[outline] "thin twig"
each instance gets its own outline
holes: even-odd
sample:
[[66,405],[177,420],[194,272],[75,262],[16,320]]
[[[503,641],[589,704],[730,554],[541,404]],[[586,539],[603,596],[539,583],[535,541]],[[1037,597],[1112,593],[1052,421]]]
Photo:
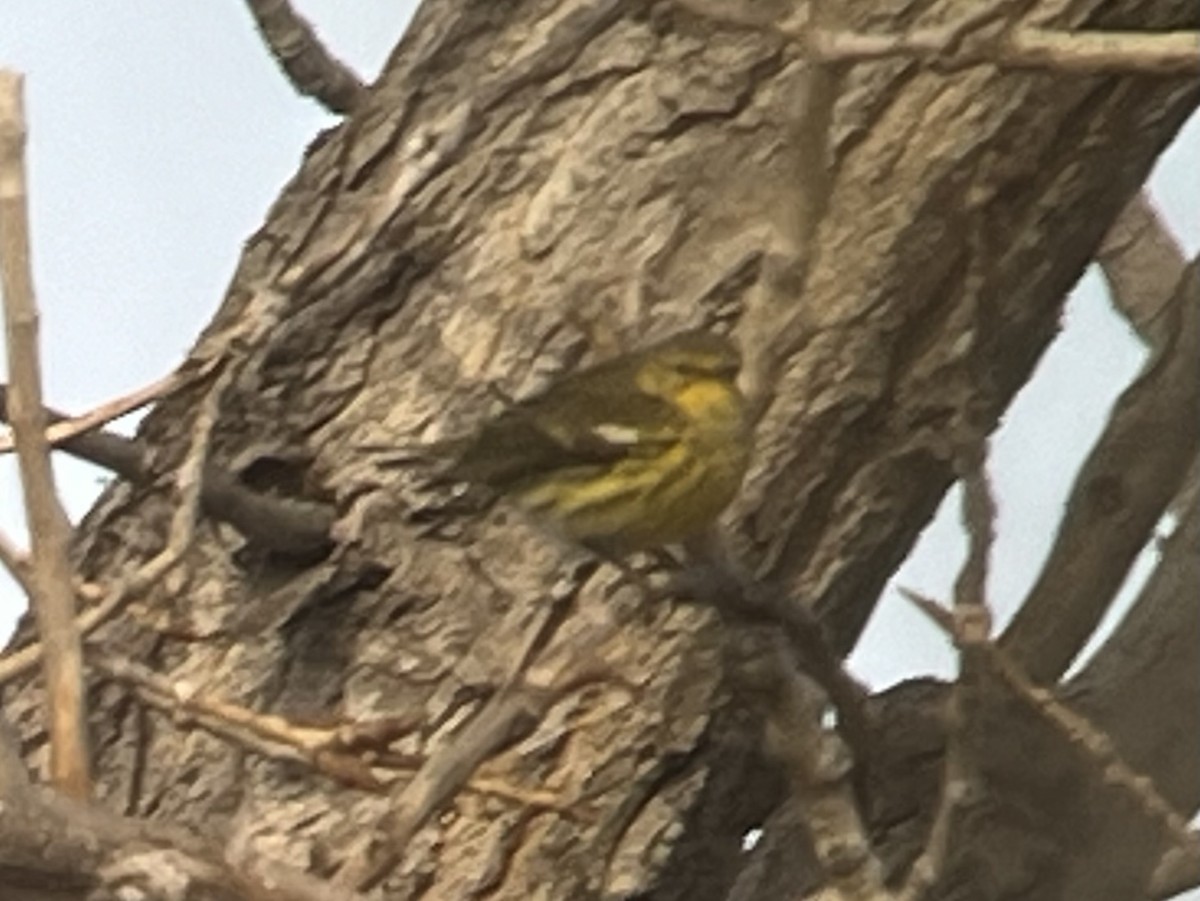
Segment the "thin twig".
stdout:
[[[1022,700],[1052,725],[1075,746],[1082,748],[1095,763],[1105,782],[1123,789],[1136,800],[1145,815],[1159,824],[1176,846],[1193,854],[1200,854],[1200,837],[1189,828],[1187,821],[1156,789],[1151,779],[1142,775],[1122,759],[1111,740],[1084,717],[1068,707],[1049,690],[1034,683],[1011,656],[993,642],[984,642],[976,646],[988,664],[989,671],[995,674]],[[901,590],[906,597],[958,643],[971,640],[971,636],[956,618],[935,601],[907,590]]]
[[[175,681],[126,658],[101,653],[89,655],[88,666],[105,677],[128,687],[141,702],[169,716],[175,725],[185,729],[193,726],[269,759],[302,764],[341,784],[364,791],[383,792],[389,787],[372,773],[376,770],[411,773],[425,764],[423,758],[389,752],[390,743],[412,732],[417,724],[412,718],[386,717],[365,722],[316,725],[297,723],[276,715],[257,712],[246,707],[204,694],[185,682]],[[469,791],[544,809],[566,812],[567,806],[557,793],[510,786],[501,780],[471,776],[463,786]]]
[[[514,744],[536,728],[553,704],[580,685],[578,678],[552,678],[553,684],[533,685],[525,675],[556,633],[575,598],[574,592],[554,599],[554,604],[532,624],[503,684],[460,731],[434,751],[408,782],[393,789],[389,811],[379,828],[387,839],[363,864],[346,868],[339,878],[360,891],[369,891],[379,884],[402,858],[412,838],[459,790],[470,782],[479,766],[489,757]],[[563,660],[561,673],[569,672],[579,661]],[[593,644],[601,643],[598,635]]]
[[[965,471],[962,476],[962,522],[968,536],[968,556],[956,580],[954,592],[955,608],[969,615],[987,614],[986,586],[992,549],[995,539],[996,506],[986,468],[986,442],[972,452],[972,457],[965,462]],[[975,640],[987,640],[990,625],[985,622],[983,631],[975,636]]]
[[885,890],[882,864],[871,846],[852,779],[855,764],[845,744],[836,731],[821,724],[828,699],[818,685],[798,668],[790,645],[776,636],[766,647],[749,635],[745,648],[739,652],[735,675],[737,685],[764,714],[764,746],[771,757],[779,763],[788,781],[791,801],[802,811],[806,829],[825,881],[819,897],[841,901],[876,901],[890,897]]
[[[92,431],[114,420],[122,417],[157,400],[185,383],[177,372],[172,374],[127,394],[102,403],[85,414],[56,421],[46,429],[46,439],[49,444],[55,445],[86,432]],[[0,454],[11,452],[14,448],[13,436],[0,434]]]
[[38,317],[31,274],[24,154],[26,135],[22,76],[0,70],[0,264],[2,268],[8,356],[11,379],[9,401],[30,536],[34,593],[31,599],[45,651],[43,665],[48,703],[51,778],[57,787],[74,798],[86,798],[92,793],[80,638],[76,627],[73,575],[68,553],[71,527],[55,490],[41,397],[41,368],[38,350]]
[[[211,464],[205,471],[201,494],[204,513],[231,525],[247,538],[265,548],[285,554],[300,556],[318,555],[330,546],[330,531],[335,515],[332,505],[316,501],[281,497],[259,493],[244,485],[232,474]],[[60,439],[59,449],[73,456],[109,470],[135,484],[149,484],[155,477],[136,441],[111,432],[96,429]],[[175,386],[189,385],[208,375],[211,367],[203,367],[198,375],[192,371]],[[7,388],[0,384],[0,420],[7,419]],[[46,408],[46,416],[52,422],[68,421],[69,417],[53,408]]]
[[[990,645],[990,614],[986,594],[986,583],[995,536],[996,507],[986,469],[986,444],[980,444],[963,460],[962,485],[962,521],[969,538],[968,555],[956,581],[953,613],[945,613],[960,652],[959,675],[950,699],[948,736],[945,756],[942,795],[923,851],[912,867],[900,894],[901,901],[915,901],[925,896],[943,873],[951,845],[954,818],[969,799],[974,778],[972,754],[965,745],[970,718],[978,713],[980,680],[983,676],[979,648]],[[925,600],[906,590],[900,589],[911,600],[921,606]],[[943,611],[921,607],[927,614],[934,615]]]
[[[200,501],[202,482],[198,474],[206,466],[209,441],[219,407],[221,395],[232,379],[233,367],[225,367],[220,372],[205,398],[194,422],[191,444],[177,473],[175,489],[179,496],[168,533],[167,543],[162,550],[128,577],[101,592],[93,586],[83,589],[92,599],[103,598],[79,616],[76,627],[80,635],[88,635],[136,595],[144,593],[177,564],[191,544]],[[44,653],[44,642],[31,644],[0,658],[0,686],[22,674],[35,665]]]
[[[342,783],[364,790],[379,791],[382,787],[360,756],[350,756],[340,746],[349,743],[341,728],[301,726],[274,715],[261,714],[244,707],[200,694],[187,684],[171,680],[133,661],[108,654],[89,655],[89,666],[107,678],[125,685],[144,703],[170,716],[179,726],[195,725],[216,736],[232,742],[270,759],[303,763]],[[411,724],[399,724],[377,736],[381,743],[361,750],[378,750],[392,739],[411,730]]]
[[946,63],[956,67],[985,64],[1014,69],[1036,69],[1080,73],[1131,73],[1168,76],[1194,74],[1200,64],[1200,33],[1187,31],[1165,32],[1067,31],[1033,27],[1015,27],[991,40],[977,42],[962,41],[958,22],[891,35],[830,30],[814,33],[809,40],[819,58],[835,62],[862,62],[893,58],[909,58]]
[[[140,449],[135,440],[99,428],[61,439],[55,447],[77,458],[109,470],[135,483],[141,484],[147,482],[151,477]],[[67,414],[47,406],[44,412],[47,422],[52,423],[47,433],[59,422],[65,422],[71,419]],[[9,421],[7,394],[7,385],[0,384],[0,421]]]
[[[172,897],[240,899],[244,901],[366,901],[318,878],[242,848],[239,853],[223,852],[215,842],[172,824],[119,816],[100,806],[34,787],[20,757],[18,741],[6,720],[0,714],[0,808],[0,871],[20,873],[20,885],[15,889],[21,897],[82,897]],[[14,887],[5,881],[5,899]]]

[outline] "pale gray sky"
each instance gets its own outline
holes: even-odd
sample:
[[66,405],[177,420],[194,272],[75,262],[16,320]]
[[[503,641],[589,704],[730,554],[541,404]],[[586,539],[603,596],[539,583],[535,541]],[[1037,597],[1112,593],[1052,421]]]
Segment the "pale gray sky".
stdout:
[[[306,142],[332,121],[309,102],[295,96],[264,50],[240,0],[187,3],[135,0],[106,4],[0,0],[0,64],[27,73],[35,276],[43,318],[42,341],[47,396],[54,405],[77,412],[171,371],[217,307],[244,240],[260,225],[273,198],[296,167]],[[1139,367],[1144,352],[1122,321],[1110,312],[1099,279],[1089,274],[1072,297],[1065,329],[995,439],[993,469],[1001,511],[990,595],[1001,616],[1009,615],[1037,573],[1074,472],[1100,429],[1113,400]],[[954,660],[942,637],[893,596],[885,601],[851,663],[857,672],[878,687],[917,673],[951,674]],[[376,0],[305,0],[297,5],[314,21],[333,50],[367,77],[375,74],[403,28],[414,4]],[[1200,247],[1200,124],[1196,120],[1161,162],[1151,186],[1189,253]],[[950,498],[897,581],[939,597],[947,597],[962,551],[955,498]],[[87,511],[103,473],[60,457],[56,469],[72,515]],[[20,492],[9,461],[0,470],[0,528],[23,537]],[[5,635],[24,602],[11,583],[0,584],[0,635]]]

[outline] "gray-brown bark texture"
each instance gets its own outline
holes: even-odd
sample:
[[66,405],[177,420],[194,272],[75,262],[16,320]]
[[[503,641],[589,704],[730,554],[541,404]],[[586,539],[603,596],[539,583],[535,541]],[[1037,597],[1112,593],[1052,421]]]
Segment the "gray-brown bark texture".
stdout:
[[[740,837],[780,805],[784,783],[762,752],[759,718],[727,677],[723,625],[703,606],[650,601],[501,505],[479,515],[453,510],[410,469],[379,471],[361,445],[412,445],[461,434],[497,408],[496,392],[522,397],[574,365],[701,323],[729,324],[771,392],[755,441],[754,467],[725,524],[735,555],[761,578],[777,580],[821,615],[840,653],[851,648],[881,589],[954,479],[958,457],[989,433],[1057,330],[1063,301],[1115,215],[1200,98],[1196,80],[1002,71],[986,65],[948,73],[902,60],[852,67],[841,86],[831,132],[836,170],[814,247],[798,246],[806,172],[799,146],[811,71],[795,46],[767,29],[736,25],[705,4],[608,0],[426,0],[362,108],[318,139],[245,252],[224,303],[193,355],[236,370],[213,437],[212,460],[261,491],[333,503],[338,515],[328,552],[288,557],[205,517],[183,567],[99,632],[92,644],[147,665],[195,691],[308,723],[395,717],[413,724],[391,747],[419,765],[446,757],[532,647],[533,661],[518,686],[539,703],[409,844],[385,891],[388,898],[791,898],[814,879],[785,824],[755,856],[741,853]],[[942,898],[1135,898],[1163,847],[1162,835],[1035,717],[1001,697],[970,728],[970,740],[997,749],[984,766],[986,794],[955,828]],[[96,678],[90,702],[104,802],[127,814],[170,820],[321,873],[333,872],[391,803],[385,795],[344,787],[300,764],[269,760],[142,707],[122,686]],[[1168,584],[1178,627],[1162,632],[1144,623],[1126,655],[1109,655],[1079,681],[1080,704],[1145,768],[1180,810],[1195,809],[1196,698],[1139,692],[1139,683],[1162,687],[1196,657],[1196,608]],[[880,699],[872,803],[883,856],[901,872],[917,851],[938,789],[938,688],[919,684]],[[164,480],[153,486],[114,485],[81,527],[76,552],[84,577],[107,584],[161,548],[171,507],[168,476],[186,449],[199,388],[163,402],[140,432]],[[1057,26],[1149,29],[1197,27],[1193,0],[1067,0],[1038,4]],[[961,15],[972,2],[852,3],[851,26],[884,32]],[[46,756],[32,681],[7,697],[34,760]],[[379,773],[407,781],[413,768]]]

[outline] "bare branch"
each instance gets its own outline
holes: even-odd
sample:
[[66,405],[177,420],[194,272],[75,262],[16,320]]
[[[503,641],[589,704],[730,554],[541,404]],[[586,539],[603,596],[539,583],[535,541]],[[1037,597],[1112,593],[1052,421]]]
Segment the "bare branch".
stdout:
[[1171,298],[1186,267],[1186,259],[1181,248],[1162,221],[1144,190],[1133,198],[1111,226],[1096,255],[1096,260],[1109,286],[1112,303],[1129,322],[1151,349],[1158,351],[1169,337]]
[[687,543],[688,566],[675,580],[671,590],[713,606],[735,629],[747,624],[768,625],[775,628],[787,643],[793,659],[825,692],[836,710],[839,730],[850,746],[857,764],[863,771],[870,766],[870,727],[865,710],[868,693],[847,671],[831,646],[820,623],[806,605],[789,597],[776,586],[758,583],[741,572],[717,534],[710,532]]
[[[422,758],[390,752],[389,744],[409,733],[419,724],[413,718],[385,717],[363,722],[337,722],[326,724],[297,723],[280,716],[260,712],[198,692],[194,686],[173,680],[133,661],[107,654],[89,655],[89,667],[105,677],[128,687],[142,703],[169,716],[175,726],[185,729],[193,726],[269,759],[302,764],[341,784],[364,791],[381,792],[389,787],[374,775],[373,769],[410,773],[425,764]],[[472,777],[463,785],[468,790],[540,808],[569,813],[565,804],[556,793],[515,788],[495,779]]]
[[1175,32],[1153,33],[1133,31],[1084,31],[1070,32],[1032,28],[1017,30],[1010,36],[1006,52],[1001,54],[999,63],[1017,68],[1041,68],[1064,72],[1091,73],[1109,72],[1163,75],[1194,75],[1200,59],[1200,34],[1193,32]]
[[[960,672],[951,696],[942,793],[924,850],[913,866],[900,895],[902,901],[915,901],[923,897],[943,874],[950,849],[954,817],[969,798],[975,782],[976,763],[967,745],[971,717],[978,716],[982,705],[980,687],[984,675],[979,648],[989,645],[991,616],[986,597],[986,581],[995,534],[996,508],[986,470],[986,445],[980,445],[966,461],[962,481],[962,519],[969,538],[968,557],[956,581],[953,614],[946,614],[943,624],[952,630],[960,651]],[[903,594],[928,614],[936,617],[945,611],[912,592],[902,589]]]
[[1119,399],[1106,429],[1079,473],[1051,554],[1035,586],[1001,639],[1001,645],[1036,682],[1048,683],[1061,676],[1092,633],[1117,592],[1124,576],[1178,489],[1200,446],[1200,418],[1186,413],[1200,408],[1200,272],[1193,262],[1171,296],[1171,339]]
[[74,797],[85,798],[92,792],[82,669],[82,650],[76,626],[72,567],[67,554],[71,528],[56,492],[45,430],[38,345],[38,317],[31,274],[24,154],[26,135],[22,77],[14,73],[0,70],[0,265],[2,269],[8,357],[12,382],[9,399],[30,537],[34,593],[31,599],[45,651],[43,662],[47,688],[52,778],[57,786]]
[[962,520],[969,539],[968,557],[956,581],[954,602],[957,609],[974,608],[973,615],[987,614],[986,584],[991,552],[995,538],[996,505],[986,470],[986,445],[975,451],[975,459],[970,461],[961,481],[963,493]]
[[29,780],[7,722],[0,718],[0,803],[5,813],[0,819],[0,882],[8,894],[15,886],[47,891],[36,897],[124,897],[155,898],[182,897],[240,899],[247,901],[350,901],[359,897],[274,861],[242,853],[235,859],[193,833],[167,823],[142,821],[118,816],[96,806],[36,788]]
[[[1073,745],[1085,751],[1106,783],[1122,788],[1134,799],[1147,817],[1160,825],[1176,847],[1200,854],[1200,836],[1190,830],[1186,821],[1158,791],[1152,780],[1134,770],[1120,755],[1112,741],[1084,717],[1071,709],[1047,689],[1036,685],[1021,669],[1018,663],[1001,648],[992,642],[975,643],[990,672],[996,675],[1021,699],[1061,733]],[[970,631],[935,602],[905,590],[905,595],[958,643],[974,641]]]
[[[1200,796],[1200,772],[1194,764],[1200,755],[1200,680],[1187,677],[1200,670],[1200,605],[1195,601],[1200,576],[1200,492],[1192,493],[1196,486],[1188,485],[1172,505],[1181,511],[1177,528],[1159,543],[1159,562],[1121,622],[1080,672],[1065,685],[1062,698],[1105,733],[1129,764],[1141,772],[1153,774],[1157,788],[1178,811],[1194,811]],[[1188,862],[1177,854],[1171,854],[1176,866]],[[1171,881],[1164,873],[1164,886]]]
[[[297,555],[318,554],[329,545],[334,513],[329,505],[314,501],[284,498],[258,493],[242,484],[231,474],[214,466],[207,466],[201,490],[203,508],[207,514],[230,524],[249,539],[271,550]],[[98,430],[58,438],[60,450],[109,470],[136,484],[147,484],[154,478],[136,441],[110,432]],[[48,407],[45,414],[51,422],[71,422],[71,417]],[[0,385],[0,420],[8,419],[6,387]],[[174,387],[190,384],[198,377],[194,374],[179,378]],[[56,426],[52,426],[47,433],[53,436]]]
[[1200,852],[1200,842],[1189,828],[1186,820],[1159,793],[1152,780],[1136,771],[1124,761],[1106,735],[1057,699],[1052,692],[1034,684],[1007,655],[990,645],[989,657],[995,669],[1008,685],[1074,743],[1085,748],[1108,783],[1122,788],[1137,801],[1145,814],[1160,825],[1178,847],[1188,849],[1194,854]]
[[[46,431],[46,439],[49,444],[56,445],[74,436],[91,431],[151,403],[179,387],[181,380],[177,372],[128,394],[109,400],[83,415],[54,422]],[[0,455],[14,450],[14,443],[11,436],[0,436]]]
[[[135,440],[97,428],[71,436],[60,438],[56,444],[57,448],[77,458],[109,470],[135,483],[146,483],[150,478]],[[51,425],[47,432],[48,436],[56,424],[72,421],[72,417],[48,406],[44,411],[45,418]],[[0,384],[0,420],[8,422],[11,418],[8,409],[8,387]]]
[[[552,638],[574,600],[574,592],[555,599],[529,631],[504,683],[473,718],[449,741],[442,743],[427,759],[408,783],[396,786],[391,795],[390,810],[378,829],[387,837],[376,853],[345,869],[339,879],[361,891],[369,891],[379,885],[402,858],[411,840],[432,816],[470,781],[475,771],[485,760],[528,735],[562,696],[579,685],[578,675],[563,676],[575,664],[565,660],[561,671],[546,676],[547,684],[534,684],[525,678],[528,670]],[[600,644],[599,629],[594,644]]]
[[804,813],[804,820],[826,882],[819,897],[831,901],[870,901],[890,897],[883,884],[883,868],[872,849],[858,806],[852,782],[853,762],[846,746],[833,730],[821,727],[826,698],[816,684],[798,670],[787,641],[772,640],[764,650],[761,641],[750,641],[740,650],[736,673],[737,680],[766,714],[765,745],[772,757],[780,762],[788,779],[792,798]]
[[[216,736],[244,747],[267,758],[305,764],[342,783],[364,790],[379,791],[382,786],[359,756],[350,756],[345,749],[350,746],[379,753],[393,739],[411,730],[412,724],[399,721],[374,725],[368,730],[352,734],[343,726],[325,727],[298,725],[278,716],[258,713],[247,708],[200,694],[191,686],[174,681],[132,661],[105,654],[90,657],[89,666],[107,678],[127,686],[143,703],[168,715],[181,727],[194,725]],[[377,762],[386,767],[386,757]]]
[[333,113],[347,115],[363,105],[367,91],[355,74],[344,64],[332,56],[321,43],[310,23],[297,13],[287,0],[247,0],[247,5],[271,54],[299,94],[313,98]]
[[900,57],[943,63],[956,68],[991,63],[1003,68],[1036,69],[1087,74],[1111,72],[1169,76],[1194,75],[1200,62],[1200,34],[1195,32],[1069,31],[1020,26],[1003,30],[983,41],[964,40],[961,22],[917,29],[898,35],[869,34],[844,31],[824,31],[813,34],[809,41],[819,59],[841,62],[860,62]]
[[1189,889],[1200,886],[1200,833],[1193,832],[1191,845],[1186,848],[1171,848],[1153,874],[1148,890],[1150,898],[1159,899],[1166,899],[1174,897]]
[[[219,896],[261,901],[272,899],[299,901],[357,897],[272,862],[245,854],[234,863],[193,836],[160,824],[117,818],[100,809],[81,804],[70,806],[67,798],[41,798],[28,790],[22,797],[21,761],[5,734],[0,734],[0,787],[7,791],[0,799],[7,811],[0,832],[0,874],[12,858],[28,874],[33,860],[48,881],[76,880],[87,889],[102,885],[116,892],[134,886],[153,895],[158,875],[167,870]],[[131,594],[144,590],[167,573],[190,544],[200,500],[201,472],[205,469],[209,441],[224,392],[232,380],[235,367],[225,366],[218,373],[195,418],[190,446],[176,477],[180,496],[165,548],[83,616],[94,626]],[[9,676],[17,664],[37,659],[37,645],[25,648],[2,663]],[[47,659],[54,653],[50,642],[44,637]],[[19,443],[27,436],[14,423]],[[120,674],[121,667],[109,661],[109,670]],[[34,434],[44,445],[45,437],[40,429]],[[13,806],[17,800],[26,802],[19,809]],[[19,397],[16,379],[12,394]]]
[[[192,541],[202,486],[198,474],[206,464],[208,444],[218,408],[221,394],[231,379],[231,368],[227,367],[218,377],[209,392],[193,426],[192,444],[176,477],[176,489],[179,495],[165,547],[131,575],[103,592],[94,586],[85,586],[79,591],[87,597],[98,602],[83,612],[74,626],[80,636],[89,634],[135,595],[145,592],[177,564]],[[42,658],[45,640],[20,649],[0,658],[0,686],[27,671]]]

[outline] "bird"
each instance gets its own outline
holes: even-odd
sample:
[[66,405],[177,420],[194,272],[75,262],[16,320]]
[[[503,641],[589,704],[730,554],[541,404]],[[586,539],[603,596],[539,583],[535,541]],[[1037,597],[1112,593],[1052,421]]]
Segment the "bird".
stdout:
[[684,541],[705,531],[739,492],[751,452],[747,404],[736,382],[743,360],[732,339],[703,329],[683,331],[642,349],[631,351],[563,376],[536,395],[515,402],[482,423],[469,436],[436,444],[445,461],[439,479],[479,486],[508,499],[559,534],[610,560]]

